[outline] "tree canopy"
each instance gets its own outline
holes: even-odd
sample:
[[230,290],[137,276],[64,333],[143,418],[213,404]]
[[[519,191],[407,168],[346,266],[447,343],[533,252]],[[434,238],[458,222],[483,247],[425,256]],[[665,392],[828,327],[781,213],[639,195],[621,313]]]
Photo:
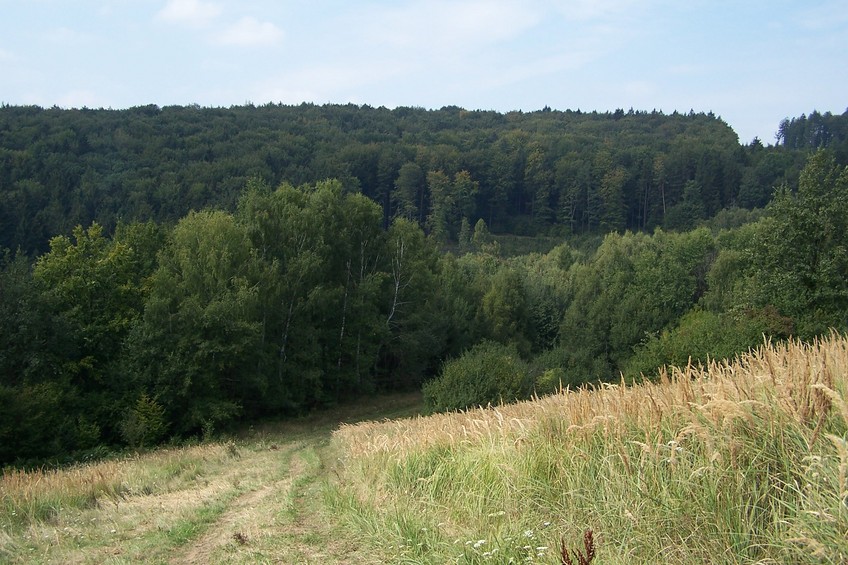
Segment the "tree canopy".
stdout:
[[346,192],[359,192],[380,205],[384,229],[396,215],[413,220],[428,231],[435,230],[447,241],[456,242],[463,217],[473,226],[481,218],[494,233],[561,236],[628,230],[683,229],[728,207],[764,207],[775,187],[785,183],[794,189],[807,153],[815,148],[831,146],[841,165],[848,160],[844,131],[848,115],[813,114],[781,123],[777,146],[764,147],[758,139],[742,146],[731,128],[712,113],[611,112],[551,111],[502,113],[447,107],[437,110],[376,108],[352,105],[269,105],[223,108],[142,106],[123,110],[65,109],[11,106],[0,106],[0,246],[35,253],[46,252],[50,237],[69,234],[75,225],[99,224],[109,231],[120,222],[152,220],[173,225],[190,211],[212,206],[233,212],[246,181],[257,177],[274,187],[285,181],[297,185],[337,178]]

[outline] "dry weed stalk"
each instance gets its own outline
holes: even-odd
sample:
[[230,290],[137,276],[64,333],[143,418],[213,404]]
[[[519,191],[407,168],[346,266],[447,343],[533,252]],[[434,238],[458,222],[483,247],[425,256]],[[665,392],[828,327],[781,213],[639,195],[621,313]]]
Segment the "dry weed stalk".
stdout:
[[[589,565],[593,560],[595,556],[595,547],[592,529],[588,529],[584,532],[583,543],[585,553],[579,549],[573,550],[573,554],[577,560],[578,565]],[[561,557],[561,565],[574,565],[570,555],[569,550],[566,546],[564,538],[561,541],[560,551]]]

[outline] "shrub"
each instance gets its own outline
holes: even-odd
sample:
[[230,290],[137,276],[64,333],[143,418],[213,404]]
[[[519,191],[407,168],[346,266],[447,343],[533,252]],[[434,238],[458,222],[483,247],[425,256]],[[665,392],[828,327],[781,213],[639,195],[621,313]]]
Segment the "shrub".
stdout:
[[763,343],[764,338],[785,339],[792,333],[791,320],[782,316],[771,306],[761,309],[747,309],[733,312],[717,313],[695,309],[683,316],[677,327],[652,337],[636,348],[633,356],[626,364],[622,372],[630,378],[637,378],[640,374],[655,375],[660,367],[667,365],[686,366],[690,361],[694,363],[706,363],[708,359],[719,360],[731,359],[735,356]]
[[516,400],[529,398],[532,393],[533,384],[528,366],[520,357],[514,347],[486,341],[476,345],[458,358],[446,362],[437,378],[425,384],[423,390],[425,403],[428,409],[435,411],[455,410],[478,406],[511,402]]
[[139,398],[122,423],[122,435],[129,445],[136,447],[150,447],[162,439],[167,428],[164,411],[161,405],[155,400],[150,398],[146,394],[142,394]]
[[540,396],[555,393],[562,389],[566,384],[566,375],[564,370],[559,367],[553,367],[545,370],[535,378],[535,393]]

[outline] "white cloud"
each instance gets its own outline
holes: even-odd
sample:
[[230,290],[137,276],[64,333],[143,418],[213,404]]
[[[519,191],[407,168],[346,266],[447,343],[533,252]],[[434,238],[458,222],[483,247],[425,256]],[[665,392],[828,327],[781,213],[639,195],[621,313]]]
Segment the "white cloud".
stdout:
[[202,27],[207,25],[221,14],[223,8],[218,4],[196,0],[168,0],[165,6],[158,12],[157,17],[162,20],[171,23],[186,24],[195,27]]
[[237,22],[226,29],[222,33],[218,38],[218,42],[225,45],[252,46],[270,46],[279,43],[283,37],[283,32],[277,26],[270,22],[261,22],[252,17],[243,17]]

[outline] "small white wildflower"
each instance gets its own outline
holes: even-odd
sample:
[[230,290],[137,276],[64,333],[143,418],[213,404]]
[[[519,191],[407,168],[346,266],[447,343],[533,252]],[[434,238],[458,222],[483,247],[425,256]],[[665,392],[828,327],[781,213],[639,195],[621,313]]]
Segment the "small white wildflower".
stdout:
[[551,524],[551,522],[549,521],[547,521],[543,523],[543,528],[546,528],[550,526]]
[[531,539],[534,537],[534,533],[533,530],[529,529],[524,532],[524,536]]
[[473,546],[474,549],[478,549],[483,545],[487,542],[486,541],[485,539],[481,539],[476,541]]
[[543,552],[548,550],[548,547],[546,546],[540,546],[535,548],[537,552]]

